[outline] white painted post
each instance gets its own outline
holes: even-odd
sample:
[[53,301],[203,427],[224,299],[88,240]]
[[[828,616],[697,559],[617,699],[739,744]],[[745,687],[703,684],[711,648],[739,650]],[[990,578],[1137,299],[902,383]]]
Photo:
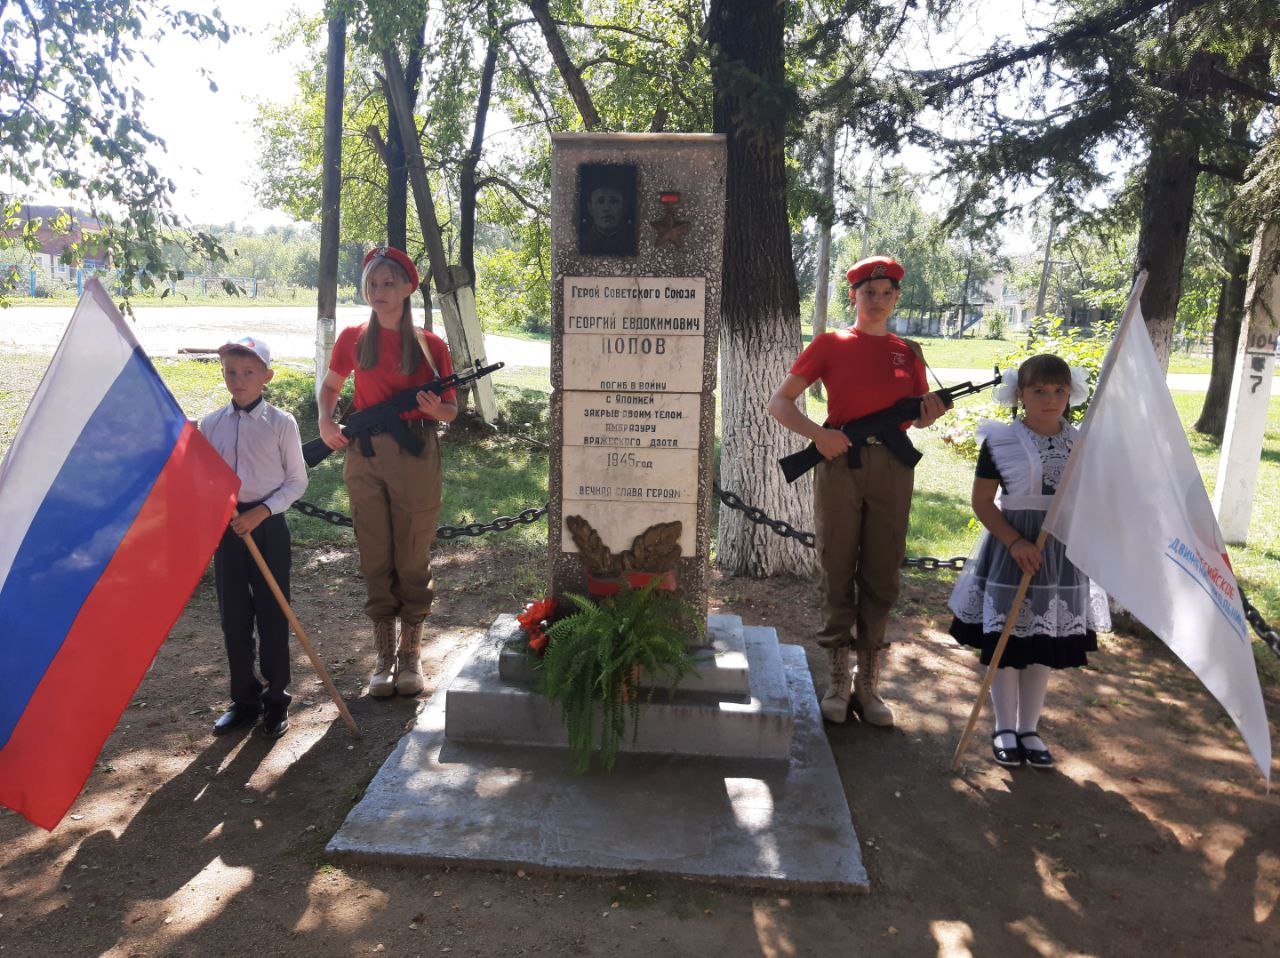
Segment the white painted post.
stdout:
[[1280,283],[1273,263],[1280,240],[1280,225],[1272,223],[1259,227],[1252,251],[1247,297],[1248,311],[1241,330],[1226,426],[1213,498],[1213,506],[1225,541],[1229,544],[1246,544],[1252,507],[1255,494],[1274,369],[1277,335],[1280,331]]
[[316,383],[319,384],[328,371],[328,364],[336,336],[336,317],[319,316],[317,320],[315,343],[315,369]]
[[[451,356],[455,371],[462,372],[464,368],[473,366],[476,360],[485,358],[484,336],[478,318],[473,290],[465,271],[456,266],[450,268],[451,278],[457,284],[451,292],[438,297]],[[493,424],[497,413],[491,377],[484,377],[471,386],[475,412],[487,423]]]

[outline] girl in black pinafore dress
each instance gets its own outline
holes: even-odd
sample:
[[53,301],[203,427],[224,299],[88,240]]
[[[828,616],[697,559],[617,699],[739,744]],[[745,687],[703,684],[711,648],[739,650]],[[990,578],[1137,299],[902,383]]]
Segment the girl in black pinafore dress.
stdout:
[[1036,731],[1051,670],[1085,665],[1088,651],[1096,651],[1096,630],[1110,628],[1106,597],[1067,557],[1063,545],[1050,536],[1041,552],[1034,544],[1076,437],[1076,430],[1062,418],[1069,404],[1079,404],[1088,394],[1083,375],[1055,356],[1038,355],[1020,365],[1016,383],[1008,382],[997,390],[997,399],[1020,403],[1024,414],[1012,423],[983,422],[977,433],[981,444],[972,497],[975,513],[987,529],[957,582],[949,603],[954,615],[949,631],[959,642],[980,649],[982,663],[988,665],[1025,571],[1034,573],[991,686],[994,716],[993,757],[1001,765],[1050,768],[1054,760]]

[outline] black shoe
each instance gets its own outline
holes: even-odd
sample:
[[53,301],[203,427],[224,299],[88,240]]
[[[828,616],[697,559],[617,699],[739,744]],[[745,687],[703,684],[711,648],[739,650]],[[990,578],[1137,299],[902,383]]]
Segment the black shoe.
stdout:
[[246,705],[234,704],[215,721],[213,728],[213,734],[218,736],[227,734],[236,729],[256,722],[261,713],[261,709]]
[[1047,749],[1031,749],[1021,744],[1023,739],[1029,737],[1038,737],[1038,732],[1033,731],[1017,734],[1020,749],[1025,758],[1027,765],[1034,768],[1045,769],[1054,767],[1055,763],[1053,757]]
[[1022,765],[1024,752],[1020,746],[1009,748],[1000,747],[997,743],[1000,736],[1005,735],[1013,735],[1017,737],[1016,731],[1011,729],[993,731],[992,740],[992,752],[994,760],[1000,765],[1007,767],[1018,767]]
[[283,710],[269,710],[263,718],[262,733],[265,737],[272,739],[279,738],[289,729],[289,721],[287,711]]

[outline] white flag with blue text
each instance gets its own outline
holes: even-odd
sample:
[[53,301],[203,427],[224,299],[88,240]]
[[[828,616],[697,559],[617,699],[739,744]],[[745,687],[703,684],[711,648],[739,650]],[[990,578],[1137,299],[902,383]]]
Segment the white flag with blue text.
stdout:
[[1139,284],[1134,291],[1104,365],[1097,389],[1044,526],[1064,545],[1071,561],[1164,641],[1216,697],[1237,727],[1265,779],[1270,782],[1271,756],[1270,733],[1239,590],[1211,504],[1138,307]]

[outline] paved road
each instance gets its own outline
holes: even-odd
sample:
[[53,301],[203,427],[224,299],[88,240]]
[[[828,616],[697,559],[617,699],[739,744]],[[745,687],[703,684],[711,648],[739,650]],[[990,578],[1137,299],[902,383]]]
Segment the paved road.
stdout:
[[[182,348],[211,348],[253,331],[268,341],[276,357],[308,363],[314,352],[315,306],[281,307],[250,307],[193,306],[189,307],[137,307],[134,331],[147,353],[156,356],[173,356]],[[72,313],[72,307],[19,306],[0,311],[0,351],[53,352]],[[494,335],[486,335],[487,360],[522,366],[549,366],[550,344]],[[990,369],[937,368],[937,375],[947,384],[969,380],[977,382],[990,378]],[[1207,374],[1173,373],[1167,379],[1171,390],[1206,391],[1209,378]],[[369,316],[367,307],[344,306],[337,309],[338,329],[363,322]],[[1273,394],[1280,394],[1280,376],[1273,379]]]
[[[315,333],[315,306],[285,307],[251,307],[194,306],[190,307],[137,307],[133,331],[148,354],[157,357],[177,355],[180,349],[212,348],[252,332],[269,342],[274,357],[305,363],[313,362]],[[0,350],[45,353],[51,353],[59,342],[74,309],[70,306],[46,307],[19,306],[0,311]],[[512,365],[549,366],[550,343],[490,335],[486,337],[487,359]],[[345,306],[337,309],[338,329],[364,322],[369,317],[369,308]],[[441,324],[437,321],[437,331],[444,333]]]

